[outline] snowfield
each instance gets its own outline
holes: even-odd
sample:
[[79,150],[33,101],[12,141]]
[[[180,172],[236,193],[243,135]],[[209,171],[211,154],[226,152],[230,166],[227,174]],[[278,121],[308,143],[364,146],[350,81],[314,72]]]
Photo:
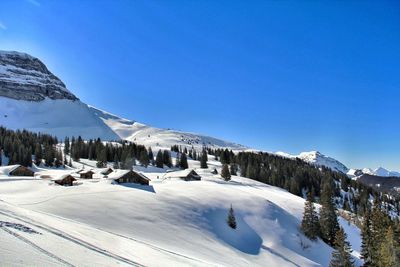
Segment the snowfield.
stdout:
[[[332,249],[321,241],[311,242],[299,231],[304,205],[304,200],[281,189],[248,179],[235,176],[228,182],[223,181],[218,175],[212,175],[211,170],[216,167],[220,172],[221,166],[219,162],[209,160],[209,169],[198,169],[200,163],[189,160],[190,167],[195,169],[203,180],[186,182],[179,179],[165,178],[165,170],[152,167],[134,167],[152,179],[149,186],[131,184],[119,185],[101,177],[91,180],[79,180],[76,186],[66,187],[55,185],[48,179],[25,180],[11,179],[0,180],[0,233],[2,240],[0,247],[1,262],[6,265],[26,265],[49,266],[55,265],[96,266],[118,266],[122,265],[145,266],[328,266]],[[359,255],[360,243],[360,232],[355,226],[344,221],[340,220],[347,233],[354,250],[353,255]],[[226,219],[230,205],[234,206],[238,227],[235,231],[227,226]]]

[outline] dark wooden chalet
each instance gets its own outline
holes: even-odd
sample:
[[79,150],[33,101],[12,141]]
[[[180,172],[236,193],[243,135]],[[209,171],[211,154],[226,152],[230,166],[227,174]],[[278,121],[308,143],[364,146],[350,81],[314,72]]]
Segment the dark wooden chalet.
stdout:
[[92,179],[93,177],[94,172],[92,170],[88,170],[88,171],[83,170],[79,172],[80,176],[80,178],[85,179]]
[[108,175],[113,172],[113,169],[111,168],[107,168],[103,170],[100,172],[100,173],[104,175]]
[[113,172],[109,177],[109,179],[111,179],[118,183],[137,183],[143,185],[149,185],[149,183],[150,179],[144,175],[138,172],[131,170],[120,170]]
[[51,180],[55,182],[54,183],[65,186],[73,186],[73,182],[77,180],[72,176],[68,174],[55,178],[54,178]]
[[17,165],[11,169],[9,173],[9,176],[34,176],[34,172],[28,168],[20,165]]
[[165,178],[179,178],[186,181],[197,181],[201,180],[201,176],[195,171],[190,169],[185,169],[187,170],[176,171],[167,173],[164,177]]

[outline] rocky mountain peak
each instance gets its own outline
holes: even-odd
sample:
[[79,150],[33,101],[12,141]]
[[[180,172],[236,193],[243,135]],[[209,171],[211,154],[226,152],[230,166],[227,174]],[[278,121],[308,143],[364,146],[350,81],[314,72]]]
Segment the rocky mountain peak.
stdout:
[[34,101],[43,101],[46,97],[52,99],[62,99],[77,100],[78,98],[69,91],[61,80],[49,71],[43,62],[36,58],[25,53],[10,51],[0,51],[0,96],[6,97],[19,100]]

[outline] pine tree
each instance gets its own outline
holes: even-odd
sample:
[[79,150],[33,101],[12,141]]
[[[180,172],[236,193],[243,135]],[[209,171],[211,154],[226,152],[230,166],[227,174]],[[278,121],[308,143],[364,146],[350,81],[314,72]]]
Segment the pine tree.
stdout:
[[222,168],[221,175],[222,179],[223,177],[225,181],[229,181],[231,178],[231,176],[228,165],[226,164],[224,164]]
[[64,152],[65,154],[69,154],[70,152],[70,145],[69,138],[67,137],[65,137],[64,144]]
[[385,234],[390,224],[389,218],[387,216],[383,211],[380,206],[378,198],[375,198],[374,205],[371,214],[371,238],[373,241],[371,244],[371,266],[379,266],[381,259],[379,253],[382,245],[385,241]]
[[331,183],[327,181],[322,191],[321,200],[322,208],[321,206],[319,217],[321,238],[327,243],[332,246],[334,245],[335,237],[336,233],[339,229],[339,225],[336,213],[336,208],[333,202],[332,197]]
[[307,196],[307,201],[306,199],[304,210],[303,217],[301,225],[301,228],[303,232],[308,238],[312,240],[316,240],[320,233],[320,228],[318,215],[313,203],[314,200],[311,191]]
[[372,266],[372,251],[373,242],[371,232],[371,217],[369,209],[367,208],[365,213],[364,215],[363,222],[361,230],[362,243],[361,246],[361,257],[364,261],[364,265],[362,265],[366,267],[368,266]]
[[227,219],[227,223],[232,229],[236,229],[237,227],[236,219],[235,216],[234,211],[232,205],[231,206],[229,210]]
[[187,157],[185,153],[182,153],[180,157],[180,168],[182,169],[186,169],[188,168],[188,164]]
[[351,247],[348,241],[346,241],[346,235],[342,227],[337,232],[335,238],[334,245],[335,249],[332,253],[332,259],[331,257],[330,267],[349,267],[354,266],[354,262],[351,256],[351,251],[352,253]]
[[207,153],[204,149],[203,151],[200,159],[200,167],[204,169],[208,168],[207,162],[208,160]]
[[231,175],[232,175],[236,176],[237,174],[237,165],[233,163],[231,163],[230,166],[230,171]]
[[155,165],[154,156],[153,152],[150,146],[148,149],[148,155],[150,162],[151,165]]
[[164,163],[163,162],[163,154],[161,150],[159,150],[156,156],[156,167],[161,168],[163,168],[164,164],[163,166]]
[[140,155],[140,160],[139,160],[141,164],[147,168],[147,167],[149,164],[149,159],[147,150],[142,150],[141,154]]
[[163,162],[166,166],[170,168],[172,167],[172,163],[171,156],[170,152],[166,150],[164,150],[162,155],[163,159]]
[[35,153],[34,151],[35,159],[35,163],[36,165],[40,165],[41,162],[43,157],[42,146],[38,143],[36,143],[35,148]]
[[379,251],[380,259],[379,263],[378,264],[379,267],[396,267],[400,266],[400,257],[399,259],[397,244],[395,243],[394,234],[392,227],[389,227],[386,232],[384,242],[381,243],[381,246]]

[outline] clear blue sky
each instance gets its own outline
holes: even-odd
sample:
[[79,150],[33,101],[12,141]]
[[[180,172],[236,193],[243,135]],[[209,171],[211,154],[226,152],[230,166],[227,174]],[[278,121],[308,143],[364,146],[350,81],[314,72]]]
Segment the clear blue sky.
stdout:
[[297,153],[301,151],[316,150],[337,158],[350,167],[383,167],[400,170],[400,1],[394,1],[196,1],[87,1],[1,0],[0,5],[0,49],[24,51],[42,59],[53,73],[59,76],[82,101],[116,114],[156,126],[203,133],[269,151],[282,151]]

